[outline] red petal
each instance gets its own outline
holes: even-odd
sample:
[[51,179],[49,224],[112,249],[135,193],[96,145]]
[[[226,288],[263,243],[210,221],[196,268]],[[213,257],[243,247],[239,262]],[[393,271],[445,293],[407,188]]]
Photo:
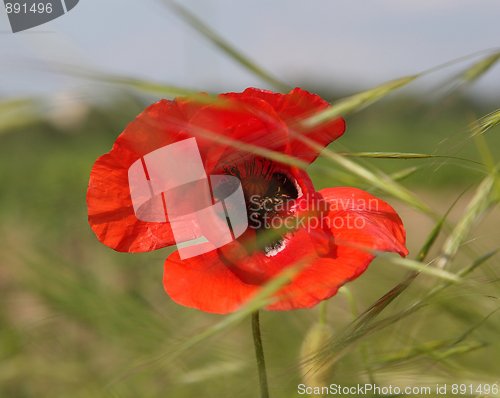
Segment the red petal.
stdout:
[[346,283],[355,279],[364,272],[374,256],[361,251],[343,246],[337,248],[337,258],[319,258],[313,262],[293,280],[291,284],[283,288],[279,293],[280,301],[267,307],[267,309],[272,310],[284,311],[303,308],[310,308],[316,305],[323,300],[327,299],[335,295],[339,288]]
[[[364,191],[354,188],[343,188],[327,188],[318,192],[330,205],[329,219],[332,226],[331,230],[337,243],[354,245],[358,247],[365,247],[372,250],[396,252],[405,257],[408,253],[405,246],[406,234],[401,219],[393,208],[388,204]],[[350,217],[350,225],[348,222]]]
[[[290,265],[294,265],[298,259],[307,258],[311,261],[318,258],[315,248],[315,244],[306,231],[301,230],[286,248],[275,257],[268,257],[259,251],[249,255],[246,249],[237,241],[231,243],[218,250],[181,261],[177,252],[169,256],[165,263],[163,283],[166,291],[173,300],[182,305],[213,313],[226,313],[235,311],[259,289],[261,285]],[[226,259],[237,262],[233,267]]]
[[[268,103],[258,98],[227,99],[222,95],[214,105],[205,106],[196,113],[190,121],[190,133],[194,136],[207,135],[205,141],[197,140],[203,157],[206,161],[207,171],[211,171],[215,167],[223,162],[238,161],[241,155],[259,155],[258,147],[280,153],[290,155],[290,150],[287,127]],[[240,148],[245,144],[249,144],[255,148],[254,152]],[[230,139],[235,145],[226,144],[220,137]]]
[[[340,117],[319,125],[317,127],[306,130],[296,123],[321,112],[329,108],[330,104],[323,100],[318,96],[297,88],[288,95],[283,105],[282,110],[278,111],[278,115],[290,126],[290,134],[291,150],[293,155],[311,164],[319,155],[320,151],[332,142],[342,136],[345,130],[345,121]],[[320,150],[311,147],[299,139],[294,137],[294,134],[302,135],[321,146]]]
[[163,281],[165,290],[172,299],[179,304],[212,313],[226,313],[236,311],[242,303],[246,301],[256,292],[259,287],[245,284],[227,268],[218,255],[217,250],[184,260],[180,260],[178,252],[171,254],[165,262],[164,269],[164,277]]
[[136,161],[150,152],[169,144],[188,138],[182,128],[186,124],[174,102],[163,100],[148,107],[132,122],[128,126],[116,141],[111,152],[100,157],[95,163],[92,169],[87,194],[87,201],[89,222],[98,239],[106,245],[118,251],[127,252],[146,252],[175,244],[169,223],[156,223],[140,221],[135,215],[130,194],[128,175],[128,169]]
[[[300,308],[309,308],[334,295],[341,286],[350,281],[355,279],[364,272],[375,256],[361,248],[372,250],[396,252],[403,256],[408,254],[405,244],[405,231],[400,218],[391,206],[363,191],[353,188],[328,188],[318,192],[330,203],[331,208],[328,218],[324,219],[325,232],[330,231],[330,251],[322,253],[317,244],[315,250],[323,256],[314,261],[294,279],[292,283],[284,288],[278,294],[283,300],[267,308],[274,310],[288,310]],[[313,229],[310,233],[311,239],[321,242],[321,232]],[[275,260],[288,262],[287,257],[291,255],[284,251],[276,256]],[[302,235],[292,240],[299,238],[301,242],[290,242],[294,245],[303,245],[306,241]],[[300,261],[301,256],[297,256],[295,262]]]
[[340,137],[345,132],[345,122],[341,117],[322,124],[312,129],[305,130],[298,124],[303,120],[320,112],[330,107],[330,104],[317,96],[297,87],[288,94],[279,94],[264,90],[249,88],[242,93],[231,93],[224,95],[231,98],[260,98],[267,102],[273,107],[280,118],[286,123],[289,128],[291,151],[293,155],[309,163],[313,162],[319,154],[318,150],[312,148],[298,139],[294,137],[293,133],[303,135],[320,145],[324,148],[329,144]]

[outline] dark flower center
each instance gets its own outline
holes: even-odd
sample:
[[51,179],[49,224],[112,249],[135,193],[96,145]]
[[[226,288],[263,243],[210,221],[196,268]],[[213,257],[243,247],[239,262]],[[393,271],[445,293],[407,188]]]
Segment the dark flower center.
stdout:
[[224,174],[237,177],[241,182],[245,198],[249,228],[256,229],[257,248],[269,254],[281,248],[284,243],[284,237],[288,231],[284,225],[284,220],[290,210],[286,204],[291,200],[298,198],[299,192],[294,179],[284,170],[277,167],[276,163],[265,158],[253,156],[247,160],[243,160],[238,163],[231,161],[225,163],[222,169]]
[[250,175],[246,177],[241,181],[241,183],[246,197],[257,196],[261,197],[266,193],[269,187],[269,182],[265,179],[260,176]]

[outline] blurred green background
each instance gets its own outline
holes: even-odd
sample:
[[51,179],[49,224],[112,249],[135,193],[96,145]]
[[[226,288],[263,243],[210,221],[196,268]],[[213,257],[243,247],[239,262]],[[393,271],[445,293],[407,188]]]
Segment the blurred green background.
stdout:
[[[55,62],[54,73],[39,75],[40,85],[48,75],[62,80],[78,74],[81,86],[57,93],[0,92],[0,398],[105,397],[127,398],[144,397],[258,397],[258,379],[249,320],[234,324],[191,346],[192,339],[228,318],[182,307],[169,299],[162,287],[163,263],[174,247],[143,254],[120,254],[100,244],[88,225],[85,197],[90,171],[96,159],[110,150],[117,136],[148,104],[183,90],[144,79],[68,67]],[[475,268],[460,285],[422,273],[370,322],[366,317],[353,324],[353,320],[408,277],[411,271],[388,258],[377,258],[363,275],[327,302],[325,335],[333,336],[333,341],[317,335],[320,309],[260,313],[271,397],[300,397],[298,384],[355,386],[366,383],[395,387],[431,387],[431,394],[414,394],[418,396],[436,396],[436,385],[447,385],[447,395],[452,395],[452,384],[465,384],[470,397],[500,396],[485,392],[484,386],[500,382],[500,314],[497,248],[499,244],[498,184],[495,170],[500,146],[499,126],[486,131],[478,127],[479,119],[500,107],[494,96],[470,96],[467,87],[443,95],[416,81],[417,90],[403,90],[346,116],[347,133],[329,148],[339,152],[390,152],[430,154],[456,158],[398,159],[349,158],[383,180],[390,175],[414,193],[440,217],[458,200],[424,262],[449,258],[445,271],[457,274],[467,266]],[[331,174],[311,173],[316,189],[332,186],[355,186],[369,191],[390,203],[399,213],[406,227],[410,259],[415,259],[439,219],[416,209],[416,205],[396,198],[324,156],[315,162]],[[359,91],[360,85],[333,83],[306,71],[307,78],[287,80],[332,102]],[[263,87],[279,89],[280,83],[224,45],[185,15],[181,18],[199,30],[218,52],[261,82]],[[207,91],[241,90],[239,85],[213,81]],[[205,64],[198,60],[198,49],[187,44],[202,70]],[[311,362],[304,362],[308,351],[320,349]],[[479,184],[490,175],[493,182],[488,189]],[[444,69],[445,79],[456,78],[456,72]],[[341,350],[345,337],[351,335],[357,337]],[[421,299],[425,305],[409,315]],[[126,56],[133,68],[138,58]],[[374,309],[390,301],[387,295]],[[194,77],[186,86],[199,86]],[[470,82],[488,70],[482,69]],[[120,45],[129,45],[122,37]],[[311,59],[311,68],[319,63]]]
[[[9,128],[3,128],[0,137],[0,287],[0,397],[256,397],[258,382],[249,321],[174,356],[170,354],[177,345],[224,318],[175,305],[163,291],[162,266],[171,249],[142,254],[120,254],[100,244],[87,224],[85,198],[90,170],[96,158],[109,150],[120,131],[146,106],[148,102],[126,89],[103,105],[75,104],[85,110],[57,117],[38,111],[39,103],[15,103],[1,113],[4,121],[10,120]],[[498,348],[499,317],[494,315],[457,345],[452,343],[497,307],[496,259],[474,273],[475,286],[452,288],[426,308],[368,338],[361,353],[356,345],[341,359],[327,379],[329,384],[353,385],[368,382],[366,366],[375,368],[374,379],[378,385],[408,386],[458,382],[476,383],[494,382],[499,373]],[[469,140],[458,153],[447,148],[467,138],[469,124],[495,107],[475,104],[463,98],[446,105],[428,103],[421,98],[393,97],[347,118],[347,133],[337,142],[352,151],[387,151],[452,154],[469,160],[482,161],[474,142]],[[389,174],[418,165],[418,170],[402,182],[442,215],[462,192],[472,186],[459,201],[449,219],[458,221],[478,182],[485,176],[483,166],[460,160],[408,159],[370,159],[368,164]],[[261,316],[272,397],[299,397],[297,386],[301,383],[301,346],[305,335],[318,318],[318,308],[283,313],[263,312]],[[378,258],[364,275],[349,285],[358,311],[362,311],[404,279],[409,271]],[[400,213],[407,229],[410,257],[414,259],[435,221],[392,198],[385,197]],[[472,245],[479,255],[498,247],[498,215],[497,209],[467,238],[480,237]],[[353,319],[346,296],[339,294],[328,303],[327,322],[337,333]],[[422,276],[386,312],[404,309],[437,282],[432,277]],[[342,185],[342,181],[313,175],[315,187]],[[493,130],[484,137],[494,154],[499,145],[498,133]],[[453,265],[453,271],[472,261],[464,254]],[[317,161],[327,168],[335,167],[324,158]]]

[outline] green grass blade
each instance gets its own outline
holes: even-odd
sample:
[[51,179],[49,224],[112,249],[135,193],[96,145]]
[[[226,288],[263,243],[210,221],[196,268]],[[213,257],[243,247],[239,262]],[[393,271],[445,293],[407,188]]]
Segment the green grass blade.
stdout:
[[64,65],[55,65],[56,70],[60,73],[70,76],[91,80],[108,84],[116,84],[131,89],[150,93],[163,95],[172,97],[175,96],[193,96],[199,93],[199,91],[162,83],[145,80],[126,76],[122,76],[107,74],[97,70],[79,67],[71,67]]
[[391,81],[367,90],[361,92],[336,102],[329,108],[324,111],[305,120],[302,123],[305,128],[313,128],[332,119],[352,113],[360,110],[372,103],[384,97],[399,88],[411,82],[421,75],[419,74],[397,79]]
[[500,52],[497,52],[481,60],[465,71],[461,76],[462,79],[467,82],[470,83],[476,80],[490,69],[500,58]]
[[490,130],[490,129],[494,128],[500,124],[500,109],[498,109],[485,116],[474,122],[468,129],[469,135],[458,143],[454,145],[451,149],[456,149],[464,145],[472,139],[476,137],[484,134]]
[[[369,184],[394,197],[428,214],[434,215],[434,212],[424,203],[408,190],[384,174],[378,175],[372,172],[366,168],[332,151],[327,149],[323,150],[324,156],[353,174],[357,176]],[[320,146],[303,136],[301,140],[306,141],[311,147],[314,145],[314,149],[321,150]],[[317,170],[314,164],[309,167],[313,170]]]
[[486,316],[479,321],[479,322],[472,326],[456,340],[453,344],[457,344],[462,342],[468,338],[472,333],[474,331],[480,327],[482,325],[494,314],[499,310],[500,310],[500,307],[492,311]]
[[422,166],[414,166],[396,172],[389,175],[390,179],[394,181],[400,181],[409,177],[419,170]]
[[418,255],[416,261],[423,262],[430,249],[435,242],[441,231],[446,219],[450,212],[462,196],[466,193],[466,189],[454,202],[450,207],[442,218],[438,221],[429,235],[426,240],[423,246]]
[[443,95],[450,100],[457,97],[465,87],[473,83],[484,74],[497,62],[500,57],[500,52],[496,51],[493,54],[489,54],[473,64],[462,72],[452,77],[445,82],[437,89],[434,91],[443,91]]
[[[427,305],[429,300],[448,287],[453,283],[450,281],[445,281],[445,282],[431,290],[422,297],[416,301],[406,309],[379,322],[376,329],[381,329],[389,325],[414,313]],[[496,249],[475,260],[472,264],[466,267],[459,272],[457,274],[461,279],[483,264],[500,250],[500,249]],[[414,274],[409,277],[413,278],[418,274]]]
[[500,123],[500,109],[499,109],[480,119],[479,127],[479,131],[478,133],[482,134],[490,129],[495,127],[499,125]]
[[387,253],[377,253],[378,257],[386,258],[390,262],[421,273],[437,277],[446,281],[457,283],[462,283],[464,282],[462,278],[452,273],[436,268],[428,266],[431,264],[424,265],[423,266],[421,262],[403,258],[391,255]]
[[335,336],[319,352],[311,354],[309,357],[304,359],[302,365],[309,365],[314,362],[313,367],[320,368],[325,364],[338,359],[351,346],[370,332],[372,321],[397,297],[410,285],[417,275],[416,272],[399,284],[378,300],[364,312],[346,328]]
[[186,22],[225,53],[240,64],[265,81],[281,91],[286,92],[290,91],[290,87],[267,72],[240,52],[206,24],[187,9],[176,2],[169,0],[163,0],[164,3]]
[[[423,166],[414,166],[396,172],[389,175],[390,179],[396,182],[401,181],[411,176],[419,170]],[[362,182],[360,183],[363,185],[358,184],[361,188],[368,192],[372,194],[374,194],[378,191],[377,188],[371,185],[367,185]],[[354,184],[349,184],[352,185],[356,185]]]
[[[311,128],[340,116],[345,116],[351,113],[356,112],[386,96],[392,92],[408,84],[418,78],[422,76],[444,68],[478,55],[477,53],[436,66],[418,74],[404,77],[390,81],[340,100],[333,104],[332,107],[303,121],[303,126]],[[500,57],[500,53],[495,53],[476,64],[465,73],[466,78],[470,81],[474,80],[488,70]]]
[[189,384],[194,383],[204,382],[210,379],[214,378],[227,376],[228,374],[235,373],[239,372],[248,367],[248,363],[236,360],[231,361],[223,362],[217,362],[211,363],[201,368],[190,371],[182,375],[179,381],[181,383]]
[[493,155],[483,134],[479,134],[474,137],[474,141],[484,164],[488,167],[488,170],[494,170],[496,163]]
[[155,94],[159,94],[169,96],[192,96],[197,94],[197,91],[176,86],[127,77],[119,77],[108,75],[101,75],[97,76],[96,75],[87,77],[93,80],[107,83],[120,85],[132,89]]
[[498,200],[497,183],[497,177],[494,171],[492,174],[488,175],[478,187],[474,196],[467,207],[462,217],[446,240],[441,251],[441,255],[436,264],[437,268],[444,269],[457,252],[460,246],[465,240],[476,221],[485,214],[492,204]]
[[488,344],[482,343],[484,342],[472,341],[462,345],[450,346],[449,341],[430,341],[395,353],[381,358],[377,362],[371,365],[378,371],[403,365],[408,366],[412,366],[415,361],[426,357],[436,362],[442,361],[458,355],[462,355],[478,349],[483,348]]
[[417,159],[438,158],[442,158],[459,160],[478,164],[482,165],[482,163],[468,159],[454,156],[440,155],[435,155],[412,153],[384,152],[369,152],[351,153],[347,153],[339,152],[338,154],[342,156],[348,157],[371,158],[396,159]]
[[474,271],[474,270],[485,262],[497,253],[500,249],[497,248],[482,256],[477,259],[469,266],[461,270],[458,274],[461,277],[463,277]]
[[[415,272],[385,295],[366,311],[354,322],[325,346],[323,350],[307,360],[306,362],[315,361],[319,367],[324,363],[341,356],[351,347],[369,335],[385,328],[418,311],[428,305],[427,301],[438,293],[458,280],[465,276],[494,255],[498,249],[483,256],[472,264],[460,272],[452,277],[453,281],[446,280],[443,284],[437,287],[420,299],[402,311],[374,323],[372,322],[382,311],[393,300],[398,296],[412,283],[419,273]],[[417,264],[421,266],[419,262],[413,262]]]

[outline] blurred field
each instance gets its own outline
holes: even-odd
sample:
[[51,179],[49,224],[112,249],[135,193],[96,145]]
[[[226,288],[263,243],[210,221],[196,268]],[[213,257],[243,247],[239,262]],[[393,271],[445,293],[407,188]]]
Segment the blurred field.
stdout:
[[[249,321],[215,336],[174,356],[170,353],[177,345],[225,318],[178,306],[164,293],[162,283],[163,262],[172,249],[134,255],[117,253],[99,243],[87,223],[85,196],[92,162],[111,148],[118,134],[149,102],[125,90],[102,104],[68,103],[68,114],[61,116],[32,104],[16,105],[1,112],[0,139],[0,398],[82,397],[257,397],[258,382]],[[374,380],[379,386],[431,386],[434,395],[436,384],[448,383],[448,395],[454,382],[475,385],[500,381],[499,347],[500,315],[492,312],[499,308],[498,256],[494,256],[468,275],[468,284],[448,287],[433,298],[428,306],[351,345],[325,379],[326,384],[356,385]],[[470,135],[470,124],[499,105],[480,106],[463,98],[451,103],[430,103],[414,97],[396,97],[379,103],[347,118],[347,133],[332,149],[348,152],[385,151],[452,155],[478,162],[485,162],[473,139],[465,141],[459,152],[452,147]],[[369,169],[378,168],[389,174],[418,165],[418,170],[402,182],[442,216],[461,193],[467,190],[449,216],[449,223],[429,254],[429,260],[437,256],[451,227],[459,221],[488,167],[462,160],[424,159],[360,159]],[[318,309],[283,312],[262,312],[261,317],[272,397],[299,397],[297,387],[301,382],[300,349],[305,333],[318,320]],[[410,274],[409,270],[380,258],[356,281],[348,285],[358,311],[362,312]],[[498,247],[500,214],[495,206],[468,235],[448,270],[454,273]],[[352,185],[371,190],[394,206],[399,212],[408,231],[409,258],[414,259],[437,221],[386,195],[352,176]],[[377,319],[381,319],[405,309],[443,281],[421,274]],[[338,333],[354,319],[347,296],[340,293],[328,302],[327,323]],[[347,172],[338,169],[339,180],[312,174],[316,188],[345,184],[340,177]],[[483,136],[497,162],[500,138],[497,127]],[[337,168],[326,157],[317,161],[325,168]],[[476,393],[465,396],[484,396]]]

